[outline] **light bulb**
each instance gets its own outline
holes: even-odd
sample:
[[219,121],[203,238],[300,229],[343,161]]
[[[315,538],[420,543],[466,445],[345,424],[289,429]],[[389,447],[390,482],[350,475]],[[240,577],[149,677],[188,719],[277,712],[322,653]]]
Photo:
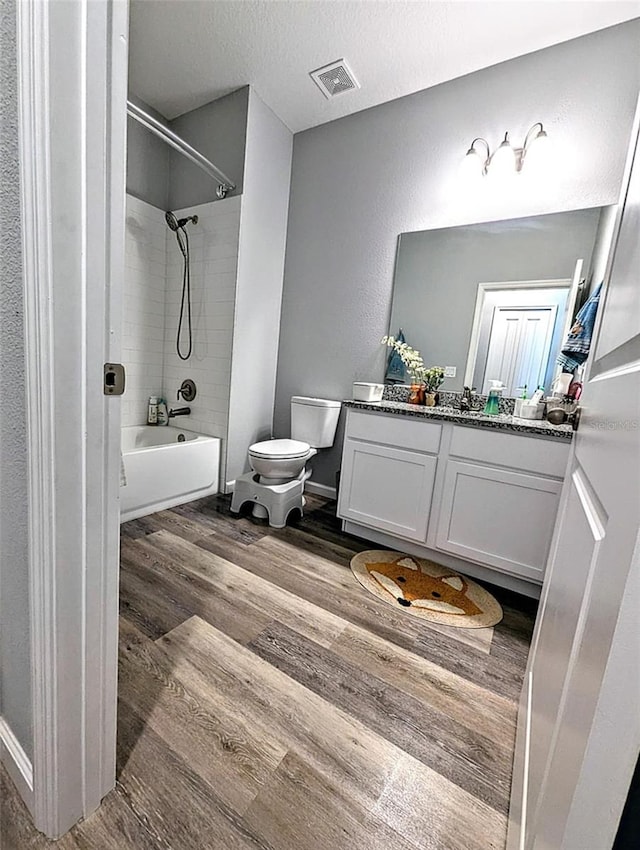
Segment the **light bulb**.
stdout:
[[547,134],[542,128],[535,137],[527,146],[523,164],[527,172],[534,172],[541,174],[548,169],[551,144]]
[[516,157],[515,152],[508,139],[508,133],[505,133],[505,137],[503,141],[491,158],[488,172],[492,178],[503,179],[513,176],[516,172]]
[[481,153],[472,146],[460,163],[459,171],[461,179],[466,182],[476,181],[483,176],[485,165],[485,161]]

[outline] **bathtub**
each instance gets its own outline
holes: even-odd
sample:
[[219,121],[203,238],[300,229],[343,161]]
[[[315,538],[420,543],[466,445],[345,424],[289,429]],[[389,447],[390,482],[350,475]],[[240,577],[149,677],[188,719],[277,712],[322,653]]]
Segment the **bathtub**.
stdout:
[[121,523],[218,492],[220,456],[220,439],[201,435],[175,426],[132,426],[122,428],[122,448],[127,484],[120,487]]

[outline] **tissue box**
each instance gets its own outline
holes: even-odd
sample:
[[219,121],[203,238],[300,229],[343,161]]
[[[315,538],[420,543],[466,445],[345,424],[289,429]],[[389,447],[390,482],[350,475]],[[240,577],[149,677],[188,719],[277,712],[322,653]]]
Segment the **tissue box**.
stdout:
[[359,382],[353,382],[353,399],[357,401],[372,402],[378,402],[382,400],[384,385],[379,383]]

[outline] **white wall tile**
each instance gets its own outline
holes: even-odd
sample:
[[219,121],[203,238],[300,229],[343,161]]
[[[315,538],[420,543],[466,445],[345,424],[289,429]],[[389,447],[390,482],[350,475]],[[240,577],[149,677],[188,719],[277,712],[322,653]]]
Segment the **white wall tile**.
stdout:
[[122,406],[122,426],[145,424],[149,395],[162,395],[163,371],[165,295],[166,281],[166,228],[163,211],[127,194],[125,246],[125,268],[123,310],[122,358],[127,372],[127,384]]
[[[188,225],[190,241],[193,332],[193,353],[188,361],[181,361],[176,354],[176,338],[182,291],[182,256],[172,233],[167,240],[164,359],[163,363],[164,397],[176,407],[176,392],[183,380],[190,378],[196,382],[198,397],[189,405],[193,413],[182,421],[186,428],[223,439],[221,480],[224,481],[224,462],[227,433],[237,264],[241,197],[232,198],[175,211],[177,217],[198,214],[198,225]],[[186,346],[187,337],[182,335]]]
[[[227,437],[241,198],[235,197],[175,212],[178,217],[198,214],[198,225],[188,224],[191,260],[193,352],[188,361],[181,361],[176,354],[176,338],[182,291],[182,256],[173,233],[167,229],[163,211],[127,195],[123,344],[123,361],[127,369],[127,387],[122,406],[122,425],[145,424],[149,395],[162,395],[170,406],[185,406],[175,398],[183,379],[191,378],[197,385],[197,398],[190,404],[192,415],[176,421],[191,430],[223,439],[223,457]],[[187,334],[182,337],[186,350]]]

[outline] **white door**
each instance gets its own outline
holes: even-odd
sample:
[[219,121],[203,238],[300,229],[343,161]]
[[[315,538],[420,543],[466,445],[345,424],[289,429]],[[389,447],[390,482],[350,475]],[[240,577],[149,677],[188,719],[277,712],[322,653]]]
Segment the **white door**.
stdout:
[[531,393],[544,381],[548,363],[557,311],[557,305],[547,305],[525,308],[496,307],[494,313],[482,391],[487,394],[492,380],[502,381],[506,385],[505,396],[515,396],[517,389],[526,385]]
[[512,793],[508,850],[607,850],[611,848],[640,745],[640,612],[638,534],[640,522],[640,288],[637,281],[640,264],[640,166],[637,155],[637,119],[621,203],[621,218],[598,319],[582,404],[582,417],[570,461],[522,695]]

